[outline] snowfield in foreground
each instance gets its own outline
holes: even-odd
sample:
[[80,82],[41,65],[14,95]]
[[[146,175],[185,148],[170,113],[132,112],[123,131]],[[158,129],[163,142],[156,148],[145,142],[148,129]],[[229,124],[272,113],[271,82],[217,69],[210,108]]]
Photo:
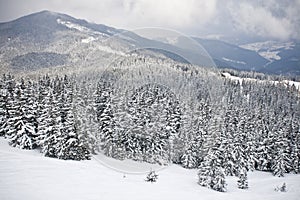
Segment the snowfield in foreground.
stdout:
[[[139,200],[148,199],[186,199],[190,200],[197,199],[231,200],[240,199],[246,200],[251,199],[275,200],[284,199],[295,200],[300,198],[300,175],[288,174],[282,178],[274,177],[271,173],[259,172],[250,172],[248,176],[249,184],[250,189],[246,190],[238,189],[236,185],[237,178],[233,177],[226,177],[228,191],[225,193],[218,192],[202,187],[197,184],[197,170],[188,170],[176,165],[172,165],[157,172],[159,175],[158,182],[154,183],[145,182],[146,174],[141,173],[131,174],[126,174],[118,172],[99,163],[99,160],[104,160],[100,156],[89,161],[67,161],[44,157],[37,151],[28,151],[15,148],[9,146],[7,141],[0,137],[0,200],[15,200],[19,199],[26,200],[60,200],[76,200],[135,199]],[[135,169],[137,166],[130,167],[128,161],[116,161],[117,165],[122,169]],[[285,182],[287,186],[287,192],[275,192],[274,188],[283,184]],[[138,169],[157,168],[148,164],[136,163],[132,165],[142,165]]]

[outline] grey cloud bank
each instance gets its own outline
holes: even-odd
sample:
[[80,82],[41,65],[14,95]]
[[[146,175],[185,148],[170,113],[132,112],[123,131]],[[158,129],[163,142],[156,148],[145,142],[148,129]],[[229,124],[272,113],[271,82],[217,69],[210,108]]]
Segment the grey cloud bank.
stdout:
[[148,0],[53,0],[49,1],[41,0],[0,0],[0,22],[13,20],[24,15],[43,10],[49,10],[64,13],[79,18],[85,19],[92,22],[105,24],[119,28],[132,29],[143,27],[161,27],[178,30],[188,35],[223,38],[234,37],[264,38],[271,39],[286,40],[293,39],[300,40],[300,0],[289,0],[285,1],[275,0],[267,0],[263,1],[259,0],[250,1],[242,0],[212,0],[208,1],[204,0],[162,0],[160,1]]

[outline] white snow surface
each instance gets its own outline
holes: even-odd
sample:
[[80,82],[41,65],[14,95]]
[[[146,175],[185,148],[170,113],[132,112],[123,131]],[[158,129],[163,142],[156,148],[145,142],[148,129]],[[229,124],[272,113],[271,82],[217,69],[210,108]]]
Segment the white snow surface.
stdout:
[[[299,199],[300,193],[300,175],[290,174],[286,174],[283,178],[274,177],[271,173],[254,171],[248,174],[250,188],[246,190],[237,189],[237,177],[226,177],[228,191],[225,193],[215,191],[202,187],[197,184],[197,170],[191,170],[185,169],[177,165],[172,165],[164,169],[157,171],[158,176],[158,181],[154,183],[145,182],[146,174],[126,174],[118,172],[101,164],[95,159],[87,161],[67,161],[44,157],[37,151],[22,150],[17,148],[10,147],[5,139],[0,138],[0,200],[54,200],[115,200],[124,199],[139,200],[150,199],[154,200],[159,199],[165,199],[180,200],[185,199],[192,200],[196,199],[207,200],[235,200],[239,199],[248,200],[257,200],[261,199],[266,200],[295,200]],[[277,192],[273,190],[278,186],[281,186],[285,182],[287,186],[287,192]],[[125,160],[124,165],[129,165]],[[123,161],[119,161],[121,165]]]
[[65,21],[61,19],[57,19],[57,23],[65,26],[70,29],[74,29],[78,31],[92,35],[99,35],[103,37],[108,37],[110,36],[106,34],[98,31],[94,31],[86,27],[82,26],[78,24],[73,23],[69,21]]
[[259,55],[265,58],[270,61],[275,60],[280,60],[281,58],[278,54],[281,52],[279,51],[261,51],[263,52],[258,52]]
[[292,42],[286,42],[270,41],[267,41],[263,42],[259,42],[246,44],[239,46],[246,49],[252,50],[257,52],[261,50],[268,50],[272,51],[280,49],[284,49],[286,50],[291,49],[296,45]]
[[279,60],[282,58],[277,54],[279,54],[281,49],[285,49],[286,50],[291,49],[296,45],[292,42],[286,42],[270,41],[267,41],[263,42],[259,42],[241,45],[240,47],[246,49],[258,52],[259,55],[265,58],[270,61],[275,60]]
[[283,84],[291,86],[295,86],[296,89],[300,91],[300,82],[297,82],[289,80],[276,81],[266,80],[260,80],[252,78],[243,78],[236,76],[234,76],[227,72],[225,72],[221,74],[224,76],[224,77],[240,83],[241,85],[243,81],[249,82],[247,81],[254,82],[259,82],[261,83],[268,82],[272,84]]
[[241,64],[245,65],[246,63],[244,61],[240,61],[234,60],[224,57],[222,57],[222,60],[234,63]]
[[89,43],[93,41],[98,40],[94,37],[90,36],[90,37],[85,38],[80,41],[83,43]]
[[126,56],[126,53],[123,52],[118,50],[112,49],[111,47],[107,46],[98,45],[97,48],[101,51],[113,54],[124,56]]

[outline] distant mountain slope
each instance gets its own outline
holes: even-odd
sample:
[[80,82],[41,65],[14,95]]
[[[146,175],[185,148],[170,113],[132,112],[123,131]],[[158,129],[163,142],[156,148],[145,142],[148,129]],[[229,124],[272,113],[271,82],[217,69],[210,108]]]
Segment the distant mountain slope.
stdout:
[[[183,47],[184,39],[168,41],[147,39],[132,32],[114,28],[99,24],[90,23],[81,19],[77,19],[67,15],[48,11],[42,11],[5,23],[0,23],[0,62],[2,70],[18,69],[27,70],[38,70],[39,68],[67,66],[66,67],[104,66],[116,58],[116,56],[122,56],[142,48],[146,51],[138,51],[141,53],[159,57],[170,58],[176,61],[210,67],[214,66],[213,61],[217,67],[223,67],[241,70],[253,70],[266,73],[300,75],[300,58],[299,60],[300,44],[296,43],[289,48],[273,49],[269,51],[265,49],[267,43],[263,45],[259,44],[238,46],[221,41],[196,38],[191,38],[203,46],[209,55],[200,53],[192,49]],[[56,59],[60,62],[50,62],[50,59]]]
[[[0,24],[0,28],[1,38],[0,43],[4,42],[8,39],[13,39],[19,37],[26,41],[28,40],[36,42],[48,42],[55,39],[55,33],[59,31],[64,31],[72,29],[72,24],[74,29],[83,27],[87,30],[96,31],[110,36],[121,31],[104,25],[93,24],[81,19],[76,19],[70,16],[63,14],[47,11],[42,11],[30,15],[19,18],[10,22]],[[75,25],[76,23],[77,27]]]
[[110,55],[123,55],[126,48],[126,42],[115,41],[114,43],[110,41],[104,42],[113,35],[123,32],[124,31],[103,25],[95,24],[63,14],[47,11],[42,11],[5,23],[0,23],[0,62],[2,71],[13,70],[38,70],[42,68],[57,67],[80,67],[93,66],[97,67],[106,65],[111,60]]
[[235,45],[224,42],[223,41],[194,38],[195,40],[201,44],[216,61],[220,65],[224,64],[225,66],[223,67],[230,67],[241,70],[257,70],[262,66],[264,66],[268,61],[257,53],[253,51],[241,48]]
[[240,47],[255,51],[265,58],[270,61],[259,70],[261,72],[273,74],[300,75],[300,43],[295,41],[285,42],[269,41],[261,42],[246,44]]
[[[56,66],[74,66],[78,67],[106,65],[118,56],[123,56],[134,51],[139,50],[139,53],[149,54],[160,57],[163,56],[181,62],[189,62],[190,58],[197,58],[195,64],[206,66],[209,62],[209,58],[197,54],[175,46],[161,42],[144,38],[132,32],[114,28],[99,24],[95,24],[63,14],[47,11],[42,11],[5,23],[0,23],[0,61],[5,69],[36,70],[40,68]],[[54,56],[60,61],[58,62],[49,62]],[[142,49],[146,51],[140,51]]]

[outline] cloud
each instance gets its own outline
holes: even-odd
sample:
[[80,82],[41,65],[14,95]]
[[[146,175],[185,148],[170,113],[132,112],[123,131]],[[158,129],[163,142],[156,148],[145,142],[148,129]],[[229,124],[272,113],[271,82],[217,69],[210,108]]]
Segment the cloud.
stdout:
[[177,28],[183,28],[191,26],[198,24],[201,25],[205,24],[211,20],[215,14],[216,10],[216,0],[207,1],[201,0],[184,0],[184,4],[182,0],[166,0],[162,1],[144,0],[124,0],[123,4],[125,9],[126,15],[132,24],[137,24],[140,26],[159,26]]
[[226,1],[222,0],[184,0],[162,0],[158,1],[152,0],[56,0],[47,1],[41,0],[0,0],[0,21],[8,21],[24,15],[46,9],[52,11],[65,13],[78,18],[86,19],[91,22],[100,23],[119,28],[132,29],[146,27],[164,27],[170,29],[175,29],[189,35],[203,36],[206,35],[223,35],[229,37],[255,37],[287,40],[288,39],[300,39],[300,0],[254,0],[250,1],[246,0],[230,0]]
[[0,18],[11,18],[15,15],[19,16],[25,13],[35,12],[42,9],[46,9],[58,12],[65,12],[69,14],[77,16],[100,23],[113,23],[117,26],[127,26],[131,27],[150,26],[165,26],[171,28],[179,28],[193,26],[197,24],[202,25],[208,22],[215,15],[216,9],[216,4],[217,0],[212,0],[208,1],[204,0],[163,0],[159,1],[147,0],[78,0],[53,0],[49,1],[33,0],[0,0],[1,6]]
[[299,1],[290,1],[290,4],[283,3],[279,1],[271,0],[266,0],[263,5],[255,1],[249,2],[243,1],[239,3],[232,2],[227,5],[228,10],[230,13],[235,29],[249,35],[255,35],[267,38],[271,38],[285,40],[292,38],[299,39],[299,33],[300,29],[299,24],[299,11],[300,6]]

